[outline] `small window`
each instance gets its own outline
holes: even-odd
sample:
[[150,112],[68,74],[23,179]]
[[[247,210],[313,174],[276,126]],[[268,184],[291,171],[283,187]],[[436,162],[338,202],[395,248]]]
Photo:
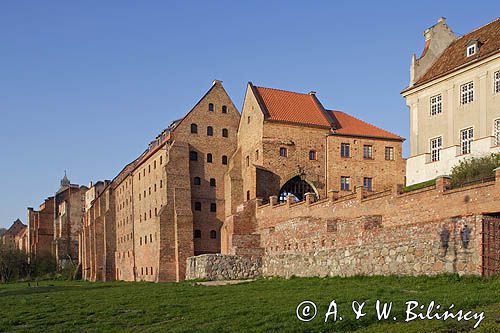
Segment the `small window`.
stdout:
[[461,145],[461,153],[464,154],[469,154],[471,151],[471,144],[473,140],[474,136],[473,128],[472,127],[460,131]]
[[500,93],[500,71],[498,71],[494,73],[494,93]]
[[148,235],[144,236],[144,244],[147,244],[148,243],[148,239],[147,236]]
[[345,176],[341,176],[341,190],[345,191],[349,191],[350,189],[350,177]]
[[162,180],[160,180],[160,188],[162,188]]
[[194,238],[201,238],[201,230],[197,229],[195,230],[194,231]]
[[197,161],[198,159],[198,153],[195,151],[190,151],[190,160],[193,161]]
[[216,203],[211,203],[210,208],[210,212],[215,212],[217,211],[217,207]]
[[500,118],[494,121],[494,136],[495,144],[496,146],[500,146]]
[[251,119],[249,115],[247,118],[247,124],[250,124]]
[[311,150],[309,153],[309,160],[315,160],[317,159],[316,152],[317,151]]
[[341,143],[341,157],[350,157],[350,144],[348,143]]
[[199,177],[194,177],[194,185],[201,185],[201,178]]
[[250,164],[250,160],[249,156],[246,156],[246,166],[248,167]]
[[223,129],[222,130],[222,136],[226,138],[229,136],[228,131],[229,130],[225,128]]
[[195,211],[201,211],[201,202],[195,202]]
[[216,179],[215,178],[211,178],[210,181],[210,186],[215,187],[216,187]]
[[222,107],[222,113],[225,114],[227,113],[227,107],[228,106],[224,105]]
[[208,108],[210,112],[213,112],[214,110],[214,104],[213,103],[209,103]]
[[371,191],[372,191],[372,178],[368,177],[364,177],[363,180],[363,186],[366,190]]
[[157,184],[154,184],[154,190],[156,193],[157,189]]
[[281,147],[279,151],[280,156],[283,157],[287,157],[287,148]]
[[255,159],[258,160],[259,158],[259,150],[256,150],[255,153]]
[[364,145],[363,148],[363,155],[364,159],[373,159],[373,147],[370,145]]
[[157,164],[156,159],[153,164],[154,164],[154,169],[156,169]]
[[223,165],[227,165],[228,163],[228,157],[224,155],[222,157],[222,163]]
[[441,94],[440,94],[430,98],[430,107],[431,111],[430,112],[431,116],[434,116],[442,113],[442,98]]
[[162,165],[162,156],[160,156],[160,165]]
[[210,153],[208,153],[207,156],[207,163],[212,163],[213,161],[213,155]]
[[194,134],[198,133],[198,129],[197,124],[193,123],[192,125],[191,123],[191,133]]
[[207,129],[207,136],[213,136],[213,128],[212,126],[208,126]]
[[473,82],[469,82],[461,86],[460,90],[461,92],[461,104],[464,105],[473,102],[474,98],[474,86]]
[[394,160],[394,148],[392,147],[385,147],[385,160]]
[[210,233],[210,238],[212,239],[216,239],[217,237],[217,232],[215,230],[211,230]]
[[247,200],[247,201],[250,200],[250,191],[248,190],[246,194]]
[[440,152],[442,148],[442,137],[435,137],[437,138],[432,138],[430,141],[430,150],[431,160],[432,162],[439,161],[440,159]]
[[476,44],[474,44],[467,47],[467,55],[468,57],[474,55],[476,52]]

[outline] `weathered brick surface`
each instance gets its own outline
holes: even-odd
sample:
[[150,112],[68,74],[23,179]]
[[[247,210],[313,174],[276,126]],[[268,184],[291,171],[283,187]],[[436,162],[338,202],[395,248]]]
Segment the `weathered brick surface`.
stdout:
[[222,280],[229,280],[242,279],[257,278],[262,276],[262,259],[259,257],[254,257],[230,255],[210,254],[187,258],[186,280],[197,279]]
[[44,200],[44,203],[40,204],[39,210],[35,210],[32,208],[28,208],[28,231],[29,253],[34,256],[44,252],[52,252],[52,244],[54,236],[54,197],[51,197]]

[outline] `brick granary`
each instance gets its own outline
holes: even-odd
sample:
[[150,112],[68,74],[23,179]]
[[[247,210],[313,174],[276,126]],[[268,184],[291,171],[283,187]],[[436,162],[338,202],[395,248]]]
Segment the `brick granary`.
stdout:
[[[407,162],[402,157],[402,137],[341,111],[325,107],[315,92],[296,92],[263,87],[248,82],[241,115],[219,80],[215,80],[207,92],[183,118],[174,121],[155,138],[144,152],[124,167],[114,179],[91,183],[89,187],[72,186],[68,181],[54,197],[47,199],[38,212],[30,208],[27,238],[32,253],[50,245],[58,256],[74,257],[77,251],[83,277],[88,280],[178,281],[188,278],[230,279],[262,276],[382,274],[424,274],[451,273],[488,275],[499,271],[495,260],[500,250],[496,231],[500,224],[500,174],[497,169],[495,179],[454,189],[445,175],[437,175],[435,183],[411,192],[404,189]],[[486,51],[491,41],[480,28],[476,45]],[[458,48],[455,41],[451,49],[441,48],[442,57],[432,48],[434,59],[455,57],[445,54]],[[431,127],[412,129],[410,141],[420,140],[419,131],[440,130]],[[434,68],[422,60],[418,75]],[[497,62],[487,68],[500,72]],[[488,31],[494,35],[498,30],[489,24]],[[498,51],[484,57],[498,57]],[[448,34],[437,38],[456,38]],[[491,23],[497,28],[500,21]],[[66,221],[72,221],[65,230]]]

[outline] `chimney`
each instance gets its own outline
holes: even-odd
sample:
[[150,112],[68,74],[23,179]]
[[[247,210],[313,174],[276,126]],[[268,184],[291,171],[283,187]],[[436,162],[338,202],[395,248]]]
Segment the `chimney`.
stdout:
[[221,83],[224,81],[220,80],[215,79],[214,81],[213,79],[213,85],[219,84],[223,84]]
[[316,95],[316,91],[310,91],[308,94],[312,96],[315,96]]

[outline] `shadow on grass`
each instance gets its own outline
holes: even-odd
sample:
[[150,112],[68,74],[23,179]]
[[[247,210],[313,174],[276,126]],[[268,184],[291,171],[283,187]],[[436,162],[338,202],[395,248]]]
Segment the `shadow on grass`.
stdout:
[[59,292],[73,291],[77,290],[79,291],[101,289],[113,287],[111,286],[81,286],[77,285],[63,286],[48,285],[50,286],[27,287],[23,289],[11,290],[0,291],[0,297],[15,296],[35,294],[39,294]]

